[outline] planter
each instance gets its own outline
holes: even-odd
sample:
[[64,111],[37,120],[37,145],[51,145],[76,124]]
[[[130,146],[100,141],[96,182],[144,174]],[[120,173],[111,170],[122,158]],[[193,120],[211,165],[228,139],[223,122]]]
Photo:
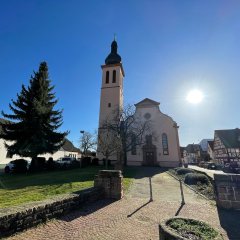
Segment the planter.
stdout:
[[163,240],[215,240],[223,240],[222,235],[216,230],[206,223],[198,220],[179,217],[175,217],[162,221],[160,225],[159,224],[159,229],[160,239]]

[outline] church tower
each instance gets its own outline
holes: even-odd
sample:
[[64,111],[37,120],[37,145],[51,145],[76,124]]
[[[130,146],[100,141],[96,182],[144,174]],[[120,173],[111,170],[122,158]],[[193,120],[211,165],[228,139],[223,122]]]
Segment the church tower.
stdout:
[[121,58],[117,51],[118,46],[115,38],[111,45],[111,51],[105,60],[105,65],[101,65],[102,71],[102,78],[101,93],[100,102],[99,125],[100,129],[102,125],[106,120],[110,120],[113,116],[114,111],[118,110],[123,108],[123,84],[124,72],[123,67],[121,62]]

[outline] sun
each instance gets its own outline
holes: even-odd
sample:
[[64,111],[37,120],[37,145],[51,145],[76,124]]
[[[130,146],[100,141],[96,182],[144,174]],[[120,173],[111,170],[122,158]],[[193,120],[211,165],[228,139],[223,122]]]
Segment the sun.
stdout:
[[188,94],[186,98],[186,100],[190,103],[194,104],[198,104],[198,103],[202,102],[203,98],[203,94],[200,90],[194,89],[195,90],[191,90]]

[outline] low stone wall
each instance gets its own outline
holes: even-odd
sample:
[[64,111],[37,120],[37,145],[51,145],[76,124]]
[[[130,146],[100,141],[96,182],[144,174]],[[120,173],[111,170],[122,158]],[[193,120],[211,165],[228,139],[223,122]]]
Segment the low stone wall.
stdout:
[[60,216],[71,211],[72,210],[80,207],[87,203],[96,201],[104,197],[104,189],[99,187],[97,188],[92,188],[81,191],[76,194],[70,194],[62,196],[57,196],[52,199],[45,200],[39,203],[31,203],[35,205],[33,206],[30,204],[20,207],[13,208],[9,209],[0,209],[0,237],[8,236],[16,232],[21,231],[26,229],[37,225],[37,224],[46,222],[46,220]]
[[224,174],[214,174],[215,185],[216,189],[216,201],[218,206],[222,208],[229,209],[235,209],[240,210],[240,175],[234,174],[222,175]]

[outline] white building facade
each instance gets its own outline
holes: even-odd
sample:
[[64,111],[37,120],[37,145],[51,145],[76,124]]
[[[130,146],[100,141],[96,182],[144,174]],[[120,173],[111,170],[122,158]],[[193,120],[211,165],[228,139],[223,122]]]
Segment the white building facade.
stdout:
[[[45,157],[47,161],[50,157],[52,157],[54,161],[55,160],[65,157],[67,157],[80,158],[81,156],[80,150],[74,147],[72,143],[68,140],[66,140],[65,144],[56,152],[52,154],[49,154],[39,155],[39,157]],[[27,160],[31,160],[30,158],[22,157],[17,155],[13,155],[12,157],[9,156],[5,147],[5,141],[2,139],[0,139],[0,164],[6,164],[13,160],[22,158]]]
[[172,118],[161,112],[159,107],[160,103],[147,98],[136,104],[135,103],[136,110],[135,115],[143,121],[150,121],[150,133],[146,133],[143,139],[145,140],[142,145],[136,146],[136,150],[128,152],[128,165],[137,165],[169,167],[178,167],[181,161],[179,141],[178,132],[178,127],[176,123]]

